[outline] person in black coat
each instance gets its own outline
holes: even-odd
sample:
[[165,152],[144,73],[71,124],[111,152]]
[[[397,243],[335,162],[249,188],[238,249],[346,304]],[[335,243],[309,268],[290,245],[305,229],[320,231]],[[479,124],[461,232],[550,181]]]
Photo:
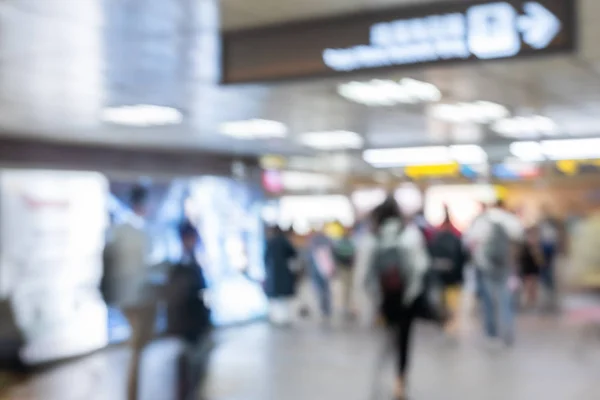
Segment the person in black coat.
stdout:
[[211,336],[212,327],[209,308],[205,301],[205,293],[207,289],[207,284],[202,269],[195,255],[195,251],[199,240],[199,236],[194,226],[188,222],[184,222],[180,227],[179,231],[182,244],[182,256],[179,262],[173,265],[170,271],[166,288],[166,294],[168,329],[168,334],[182,339],[185,345],[184,350],[178,360],[178,391],[177,398],[184,400],[195,398],[202,391],[204,380],[207,374],[208,363],[213,344]]
[[525,303],[527,307],[532,308],[536,306],[538,295],[538,282],[541,270],[544,263],[543,251],[539,243],[539,230],[536,228],[529,228],[526,232],[526,240],[521,246],[519,257],[521,276],[523,280],[523,288],[525,296]]
[[204,333],[210,329],[210,311],[204,299],[207,286],[202,269],[195,256],[195,251],[199,238],[198,234],[194,226],[186,222],[180,228],[180,233],[183,249],[181,260],[172,267],[169,276],[167,288],[167,306],[168,328],[169,333],[180,337],[189,343],[196,343]]
[[279,227],[269,229],[265,252],[265,262],[266,278],[264,284],[265,293],[270,300],[271,306],[270,316],[273,323],[280,324],[288,324],[291,320],[290,299],[295,296],[296,282],[296,276],[290,267],[291,260],[297,257],[297,252],[289,240]]

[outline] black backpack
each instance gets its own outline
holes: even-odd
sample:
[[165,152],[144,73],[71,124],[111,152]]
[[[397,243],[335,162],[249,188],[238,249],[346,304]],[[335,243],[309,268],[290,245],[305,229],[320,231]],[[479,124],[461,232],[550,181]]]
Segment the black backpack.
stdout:
[[433,239],[430,246],[430,250],[432,261],[432,269],[442,282],[448,284],[454,284],[462,282],[463,268],[466,259],[466,255],[460,237],[448,230],[442,230],[434,235]]
[[404,293],[410,278],[410,266],[409,261],[404,249],[398,246],[398,239],[402,233],[402,229],[399,229],[395,234],[389,237],[378,236],[377,243],[373,256],[373,266],[377,274],[381,291],[384,295],[399,294]]

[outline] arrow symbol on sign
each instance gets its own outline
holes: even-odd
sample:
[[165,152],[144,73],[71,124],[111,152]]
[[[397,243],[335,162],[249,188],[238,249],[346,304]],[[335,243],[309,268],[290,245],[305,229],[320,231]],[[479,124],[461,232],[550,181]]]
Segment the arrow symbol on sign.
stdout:
[[518,26],[523,35],[523,39],[525,43],[538,50],[546,48],[562,29],[561,21],[550,11],[538,2],[528,2],[524,4],[524,8],[526,15],[519,17]]

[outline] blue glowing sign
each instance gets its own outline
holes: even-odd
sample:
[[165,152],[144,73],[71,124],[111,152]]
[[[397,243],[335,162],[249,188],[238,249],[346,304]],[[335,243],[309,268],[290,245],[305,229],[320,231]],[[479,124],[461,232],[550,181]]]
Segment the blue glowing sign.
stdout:
[[348,71],[371,68],[448,60],[463,60],[473,58],[485,60],[515,57],[527,45],[533,50],[543,50],[548,48],[563,28],[563,22],[556,15],[540,2],[525,2],[520,7],[511,2],[498,2],[472,5],[463,12],[457,12],[406,19],[402,19],[375,23],[370,28],[370,43],[344,48],[326,48],[323,52],[323,62],[330,68],[337,71]]

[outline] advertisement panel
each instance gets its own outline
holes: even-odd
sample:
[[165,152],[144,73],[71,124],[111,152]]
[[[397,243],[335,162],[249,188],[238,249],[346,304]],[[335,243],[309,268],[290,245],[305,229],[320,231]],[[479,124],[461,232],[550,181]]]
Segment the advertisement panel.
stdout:
[[80,355],[104,347],[107,343],[107,311],[98,289],[102,271],[102,252],[108,219],[107,208],[108,185],[106,180],[101,174],[85,172],[42,171],[28,170],[1,170],[0,175],[0,296],[10,301],[16,322],[25,339],[25,346],[20,350],[24,363],[35,364]]

